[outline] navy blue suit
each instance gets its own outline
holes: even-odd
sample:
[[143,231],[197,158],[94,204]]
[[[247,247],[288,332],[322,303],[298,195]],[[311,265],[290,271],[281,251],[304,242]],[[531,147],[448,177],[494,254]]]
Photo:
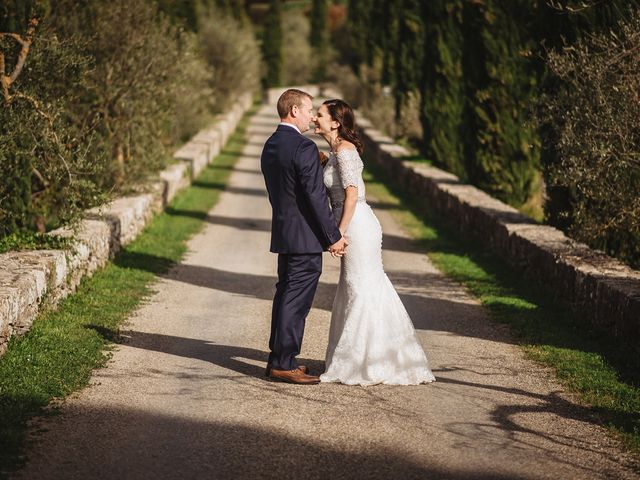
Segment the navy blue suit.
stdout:
[[306,317],[311,307],[322,268],[322,252],[340,239],[341,235],[329,205],[317,148],[314,142],[302,135],[292,127],[280,124],[276,131],[266,142],[261,155],[261,167],[272,208],[272,230],[270,251],[278,254],[278,281],[273,303],[269,363],[274,369],[289,370],[297,368],[295,357],[300,353]]

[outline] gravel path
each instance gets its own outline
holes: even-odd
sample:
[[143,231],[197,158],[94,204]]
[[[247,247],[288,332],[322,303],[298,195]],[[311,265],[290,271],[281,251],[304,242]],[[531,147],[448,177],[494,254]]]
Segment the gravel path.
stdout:
[[[190,241],[190,255],[157,284],[157,293],[131,319],[108,367],[95,373],[91,386],[64,402],[59,415],[33,422],[26,468],[15,476],[24,479],[153,478],[337,478],[544,479],[640,478],[628,457],[583,408],[577,407],[547,371],[526,360],[505,329],[489,322],[481,307],[461,287],[444,278],[393,221],[383,205],[373,202],[385,233],[384,266],[409,310],[438,382],[410,387],[378,386],[365,388],[328,384],[301,386],[266,381],[264,376],[271,303],[274,291],[276,256],[268,253],[270,210],[258,164],[262,145],[275,126],[274,106],[264,106],[250,122],[248,145],[217,205],[211,211],[204,230]],[[322,371],[332,300],[338,273],[338,262],[327,255],[315,305],[308,319],[301,361],[318,374]]]

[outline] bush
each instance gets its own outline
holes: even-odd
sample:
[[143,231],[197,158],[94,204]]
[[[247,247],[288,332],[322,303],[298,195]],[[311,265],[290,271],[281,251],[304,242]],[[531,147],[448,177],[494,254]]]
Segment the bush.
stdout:
[[249,25],[244,25],[212,7],[201,20],[199,27],[199,36],[202,54],[214,72],[210,86],[215,96],[215,109],[220,112],[239,97],[242,93],[256,91],[260,84],[261,55],[253,31]]
[[282,85],[298,85],[307,83],[311,79],[313,71],[321,60],[316,55],[319,50],[312,50],[309,42],[310,28],[310,23],[308,18],[298,9],[289,9],[284,12],[282,17],[283,39],[282,50],[283,48],[283,65],[281,79]]
[[548,127],[545,131],[554,133],[544,138],[556,148],[558,160],[547,166],[546,177],[551,186],[566,189],[572,200],[560,214],[568,217],[569,231],[573,237],[617,256],[636,267],[640,267],[640,159],[640,131],[637,126],[640,114],[640,13],[636,12],[631,20],[623,23],[619,34],[605,33],[587,38],[548,57],[549,70],[557,76],[559,89],[544,96],[541,102],[541,122]]
[[[37,11],[46,14],[37,29],[24,69],[10,88],[11,101],[0,98],[0,174],[5,180],[0,185],[0,238],[22,230],[44,231],[73,221],[85,209],[104,201],[109,194],[129,189],[164,166],[170,160],[169,151],[178,142],[195,133],[210,117],[211,106],[210,69],[200,56],[196,36],[170,23],[151,2],[57,0]],[[25,3],[17,1],[3,6],[0,31],[26,31]],[[6,70],[13,69],[19,52],[12,38],[0,37],[0,47],[5,57]],[[24,24],[21,30],[6,30],[16,24],[20,18]]]
[[[184,93],[185,83],[200,95],[206,87],[202,73],[189,79],[183,63],[185,44],[185,34],[171,24],[165,16],[159,14],[155,6],[147,2],[131,2],[127,0],[102,0],[78,11],[76,25],[66,23],[67,35],[78,35],[86,39],[88,52],[93,60],[93,67],[85,81],[82,101],[74,106],[74,113],[81,122],[92,126],[95,133],[91,148],[92,157],[107,159],[109,171],[102,184],[105,189],[114,186],[121,189],[136,184],[166,165],[172,143],[174,113],[182,101],[180,95]],[[63,11],[59,10],[58,21],[66,21]],[[83,0],[70,0],[73,4]],[[199,99],[206,104],[205,97]]]
[[[88,69],[89,58],[79,53],[82,49],[77,40],[61,40],[46,22],[42,22],[36,29],[24,69],[9,90],[10,100],[0,98],[0,176],[4,179],[0,184],[0,237],[22,230],[34,230],[42,232],[73,220],[78,217],[82,209],[96,204],[101,198],[94,180],[103,173],[103,163],[93,161],[87,156],[86,145],[79,140],[89,134],[86,126],[76,124],[68,113],[69,106],[78,100],[78,91],[72,87],[81,81]],[[3,51],[12,51],[10,42],[4,38],[1,45]],[[8,56],[7,71],[13,71],[15,56]]]

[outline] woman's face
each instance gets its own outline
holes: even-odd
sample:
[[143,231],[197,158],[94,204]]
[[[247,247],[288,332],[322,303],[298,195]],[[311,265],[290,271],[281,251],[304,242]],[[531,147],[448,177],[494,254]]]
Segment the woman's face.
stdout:
[[332,130],[336,130],[340,124],[338,122],[332,119],[328,110],[327,106],[323,104],[319,107],[314,121],[315,125],[315,133],[321,135],[325,134],[329,134]]

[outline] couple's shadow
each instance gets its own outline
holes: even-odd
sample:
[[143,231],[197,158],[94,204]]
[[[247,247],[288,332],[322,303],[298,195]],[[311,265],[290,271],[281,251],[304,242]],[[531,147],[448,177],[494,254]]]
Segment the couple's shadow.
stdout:
[[[209,362],[242,375],[264,379],[268,352],[263,350],[230,345],[225,345],[203,340],[129,330],[124,330],[120,332],[97,325],[88,325],[87,328],[93,329],[103,337],[111,341],[131,347]],[[325,361],[298,357],[299,364],[306,365],[312,373],[319,374],[323,372],[325,367]]]

